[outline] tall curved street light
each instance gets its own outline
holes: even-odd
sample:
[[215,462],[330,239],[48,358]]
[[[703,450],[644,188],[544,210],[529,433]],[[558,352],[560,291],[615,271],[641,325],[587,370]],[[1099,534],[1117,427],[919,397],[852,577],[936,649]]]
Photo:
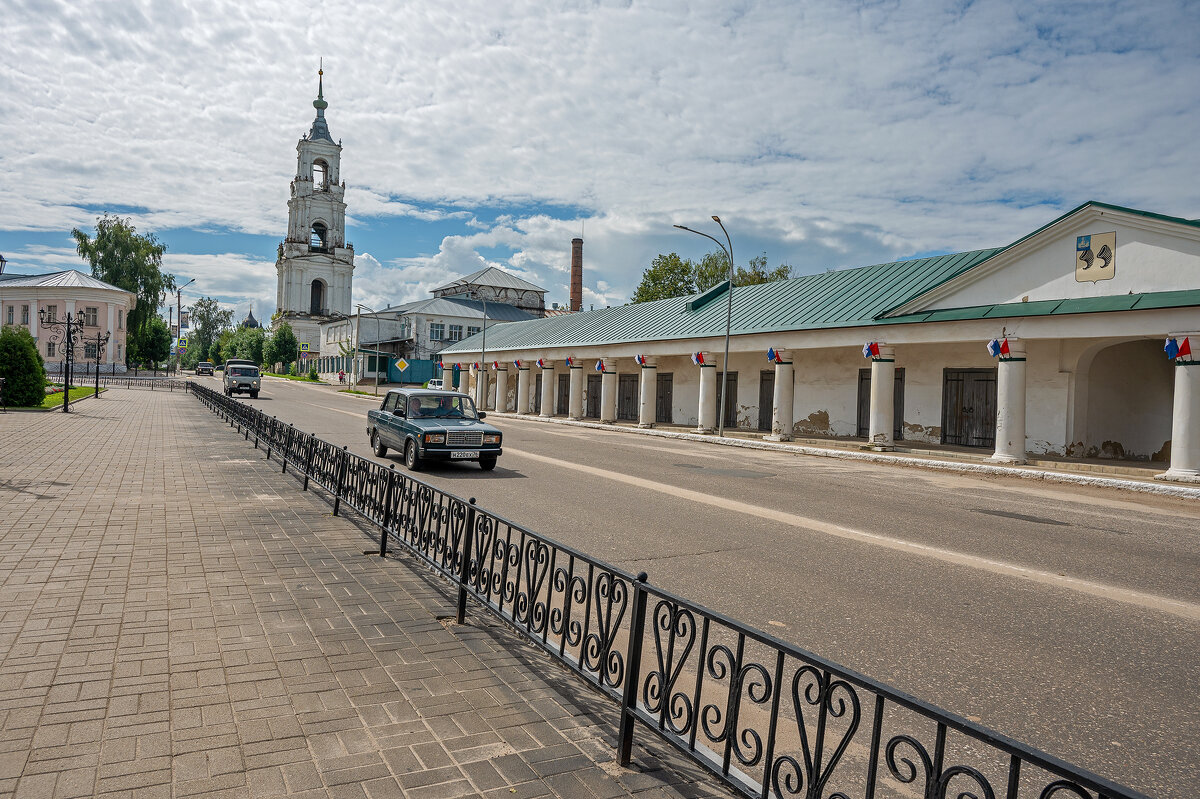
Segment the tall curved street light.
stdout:
[[[181,302],[181,294],[183,289],[195,282],[196,279],[192,279],[176,288],[177,300],[176,312],[179,335],[176,336],[177,340],[183,329],[182,323]],[[182,361],[183,353],[177,353],[177,364],[178,366],[177,373],[182,373]],[[205,353],[200,357],[206,357]]]
[[[374,372],[374,395],[378,396],[379,378],[379,356],[380,354],[379,345],[381,337],[380,322],[378,312],[367,306],[360,303],[356,303],[356,309],[364,309],[370,312],[375,318],[377,331],[376,336],[376,349],[375,353],[376,361]],[[356,348],[361,347],[357,335],[357,319],[356,321]]]
[[721,383],[719,391],[719,405],[718,436],[723,438],[723,431],[726,402],[727,370],[728,365],[734,271],[732,256],[732,244],[728,233],[717,214],[710,217],[720,226],[728,241],[728,248],[717,239],[710,235],[679,224],[672,225],[676,228],[702,236],[711,240],[718,245],[727,257],[728,269],[727,281],[729,282],[724,344],[724,356],[722,364]]

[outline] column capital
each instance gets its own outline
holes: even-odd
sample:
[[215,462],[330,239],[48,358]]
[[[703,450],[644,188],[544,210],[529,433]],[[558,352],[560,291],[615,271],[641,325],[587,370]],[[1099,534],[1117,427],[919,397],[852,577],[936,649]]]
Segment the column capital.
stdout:
[[657,356],[642,356],[643,361],[640,366],[644,369],[650,369],[657,368]]

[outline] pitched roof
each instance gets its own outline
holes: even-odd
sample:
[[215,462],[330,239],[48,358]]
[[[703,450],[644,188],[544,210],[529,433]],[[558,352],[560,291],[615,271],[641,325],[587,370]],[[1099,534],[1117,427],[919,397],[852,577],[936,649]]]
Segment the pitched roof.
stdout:
[[[439,297],[416,301],[383,309],[380,313],[421,314],[435,316],[461,317],[483,319],[483,301],[459,297]],[[492,302],[487,304],[487,317],[490,321],[513,322],[530,320],[537,317],[527,311],[505,303]]]
[[45,287],[68,288],[89,288],[119,291],[129,294],[133,293],[120,288],[75,270],[66,270],[60,272],[36,275],[21,275],[15,274],[2,276],[5,287]]
[[[978,264],[1000,251],[996,248],[826,272],[787,280],[733,288],[731,334],[874,325],[880,313]],[[722,335],[725,329],[727,297],[724,283],[700,295],[684,296],[510,324],[489,333],[488,350],[554,346],[611,344],[653,340],[670,340]],[[446,348],[443,352],[471,351],[479,346],[472,337]]]
[[458,278],[445,285],[433,289],[434,293],[450,289],[465,289],[472,285],[484,285],[493,287],[535,291],[545,293],[546,289],[531,283],[496,267],[487,267],[472,274]]

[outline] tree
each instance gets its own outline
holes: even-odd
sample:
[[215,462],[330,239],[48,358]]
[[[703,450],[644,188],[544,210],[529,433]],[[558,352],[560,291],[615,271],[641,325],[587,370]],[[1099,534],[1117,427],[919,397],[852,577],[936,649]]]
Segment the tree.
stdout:
[[127,361],[134,360],[133,354],[146,349],[143,337],[148,321],[157,316],[157,309],[164,302],[166,293],[175,288],[174,276],[162,272],[162,257],[166,248],[153,234],[139,235],[130,220],[106,214],[97,220],[95,238],[76,228],[71,232],[81,258],[89,262],[92,276],[135,294],[137,298],[136,306],[128,310],[127,323],[129,346],[127,352]]
[[188,345],[183,364],[185,368],[193,368],[197,362],[208,359],[213,345],[222,331],[232,325],[233,311],[221,309],[217,301],[209,297],[204,297],[193,304],[190,319],[192,329],[188,339]]
[[0,376],[3,380],[3,399],[5,404],[17,407],[33,407],[41,405],[45,398],[46,380],[44,362],[37,348],[37,344],[26,328],[12,326],[0,328]]
[[138,345],[138,352],[141,357],[155,365],[167,361],[171,353],[171,334],[166,322],[159,315],[155,315],[146,322],[143,334]]
[[265,332],[260,328],[240,328],[235,331],[231,341],[231,352],[226,356],[252,361],[257,364],[262,364],[264,359],[264,347],[266,340]]
[[[644,272],[642,280],[631,299],[634,303],[686,295],[705,291],[727,280],[729,273],[729,263],[723,251],[709,252],[697,263],[687,259],[680,259],[676,253],[656,256],[650,267]],[[735,266],[733,280],[734,286],[747,286],[791,278],[792,266],[783,263],[774,269],[767,269],[767,258],[765,254],[750,259],[749,268]]]
[[299,355],[299,345],[292,328],[289,323],[281,323],[276,329],[270,341],[272,359],[267,362],[271,364],[276,363],[289,364],[297,360]]
[[661,254],[654,259],[650,267],[645,270],[641,281],[631,298],[631,302],[638,303],[691,294],[696,292],[695,265],[689,260],[681,259],[675,252],[665,255]]

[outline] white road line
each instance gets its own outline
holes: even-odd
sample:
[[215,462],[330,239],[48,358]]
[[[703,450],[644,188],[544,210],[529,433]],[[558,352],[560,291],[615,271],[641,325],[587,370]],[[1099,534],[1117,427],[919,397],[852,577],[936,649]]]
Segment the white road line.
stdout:
[[729,499],[632,476],[506,447],[505,452],[555,466],[670,495],[692,502],[741,513],[845,539],[967,567],[1134,605],[1200,622],[1200,605],[1183,601],[1044,571],[1006,562],[859,530],[808,517]]

